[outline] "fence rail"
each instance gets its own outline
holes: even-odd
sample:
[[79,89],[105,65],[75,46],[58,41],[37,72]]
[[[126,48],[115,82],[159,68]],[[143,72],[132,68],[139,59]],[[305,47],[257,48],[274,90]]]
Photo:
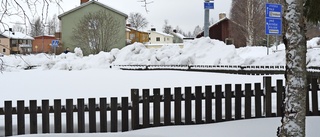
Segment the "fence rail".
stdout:
[[[62,105],[60,99],[54,99],[54,106],[49,106],[49,100],[41,100],[41,106],[37,106],[37,100],[29,100],[29,106],[25,106],[25,101],[21,100],[17,102],[17,107],[12,107],[12,101],[5,101],[5,107],[0,109],[0,115],[5,117],[4,129],[5,136],[42,133],[56,133],[113,132],[122,132],[151,127],[174,125],[184,125],[210,123],[243,119],[270,117],[277,117],[282,116],[282,104],[284,88],[283,84],[283,80],[277,80],[275,86],[271,85],[271,77],[264,77],[263,83],[255,83],[240,84],[231,85],[231,84],[209,86],[183,87],[167,88],[161,89],[157,88],[151,89],[131,89],[131,98],[122,96],[120,101],[115,97],[111,97],[109,103],[107,103],[107,98],[99,98],[99,104],[95,98],[89,98],[87,105],[84,98],[76,99],[76,105],[73,99],[67,99],[65,105]],[[308,115],[320,116],[318,102],[319,86],[316,78],[312,78],[308,90],[306,111]],[[17,126],[17,131],[13,131],[13,126]],[[38,116],[41,116],[41,122],[38,122]],[[13,121],[17,121],[17,125],[13,125]],[[29,124],[26,122],[29,115]],[[63,129],[63,123],[65,123],[65,129]],[[49,117],[53,115],[53,120]],[[40,127],[41,131],[37,131]],[[25,131],[29,128],[29,132]]]

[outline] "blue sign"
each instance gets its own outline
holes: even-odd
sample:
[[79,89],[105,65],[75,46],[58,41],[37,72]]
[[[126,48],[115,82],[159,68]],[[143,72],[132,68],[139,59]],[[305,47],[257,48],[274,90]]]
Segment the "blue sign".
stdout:
[[266,6],[266,15],[265,34],[268,35],[281,35],[282,33],[282,5],[278,4],[273,4],[267,3]]
[[214,9],[214,3],[212,2],[204,2],[204,9]]
[[282,5],[278,4],[273,4],[267,3],[266,6],[266,18],[281,18],[282,16]]
[[282,33],[282,20],[278,18],[266,18],[266,30],[265,28],[266,32],[264,32],[268,35],[281,35]]
[[52,40],[51,46],[54,47],[58,47],[59,43],[59,40]]

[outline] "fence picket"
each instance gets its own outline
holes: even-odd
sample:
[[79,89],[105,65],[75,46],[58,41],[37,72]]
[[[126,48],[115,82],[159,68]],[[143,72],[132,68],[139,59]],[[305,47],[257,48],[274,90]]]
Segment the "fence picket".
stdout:
[[205,86],[205,103],[206,101],[205,105],[206,111],[205,109],[206,119],[206,123],[212,123],[212,97],[213,99],[212,94],[212,86]]
[[150,103],[149,105],[150,101],[150,97],[149,94],[150,90],[148,89],[143,89],[143,128],[145,128],[149,127],[150,123]]
[[96,132],[96,103],[95,98],[90,98],[88,99],[89,101],[89,132],[92,133]]
[[245,84],[245,119],[247,119],[251,118],[251,95],[252,97],[251,92],[251,84]]
[[72,130],[74,130],[73,119],[73,99],[66,99],[66,127],[67,133],[71,133],[75,132]]
[[231,84],[225,84],[225,120],[229,121],[232,120],[232,98],[231,100],[232,95],[231,88]]
[[254,91],[255,95],[255,116],[256,118],[260,118],[262,115],[261,99],[262,94],[261,87],[261,83],[255,83],[255,87]]
[[241,114],[241,106],[242,108],[241,101],[242,93],[241,84],[236,84],[235,87],[235,118],[236,120],[241,119],[242,115]]
[[174,100],[174,106],[175,104],[174,111],[175,111],[174,114],[175,125],[180,125],[181,123],[181,88],[179,87],[174,88],[175,91],[174,92],[175,97]]
[[12,128],[12,101],[6,101],[4,102],[5,106],[5,136],[11,136],[13,135],[12,131],[13,133]]
[[54,132],[57,133],[61,133],[62,129],[61,120],[61,100],[59,99],[55,99],[54,102]]
[[121,106],[122,110],[121,108],[122,120],[121,119],[122,123],[122,132],[128,131],[129,130],[129,126],[128,122],[129,124],[128,120],[129,122],[128,111],[128,97],[122,97],[121,100]]
[[118,104],[117,97],[112,97],[111,100],[111,132],[117,132],[118,130],[118,117],[117,112],[118,114],[117,108]]
[[215,109],[216,115],[215,113],[216,117],[216,122],[221,122],[222,120],[222,86],[220,85],[216,85],[215,88]]
[[100,102],[99,100],[100,106],[100,132],[107,132],[107,98],[100,98]]
[[284,88],[283,84],[283,80],[277,80],[277,116],[279,117],[283,115],[282,107],[283,97]]
[[171,125],[171,89],[169,88],[164,88],[164,125]]
[[153,89],[154,99],[154,103],[153,101],[154,105],[153,113],[154,125],[155,127],[160,126],[160,111],[161,113],[160,108],[160,90],[158,87],[157,89]]
[[30,109],[30,134],[37,134],[37,101],[35,100],[31,100],[29,101]]
[[49,133],[50,131],[49,115],[49,100],[42,100],[42,133]]
[[203,123],[202,120],[202,87],[200,86],[196,86],[195,89],[195,95],[196,99],[195,104],[195,110],[196,124],[199,124]]
[[131,115],[132,121],[132,128],[133,130],[138,129],[139,129],[139,90],[137,89],[131,89],[131,93],[132,107],[131,113],[132,117]]
[[78,115],[78,133],[84,133],[85,131],[85,120],[84,105],[84,100],[82,97],[81,99],[77,99],[77,103],[78,109],[77,113]]
[[317,78],[313,78],[311,82],[312,86],[311,93],[312,91],[312,113],[314,116],[318,116],[319,115],[318,102],[318,84],[317,80],[318,80]]
[[192,114],[191,99],[191,87],[185,87],[185,124],[188,125],[192,124]]
[[24,104],[25,105],[23,100],[19,100],[18,102],[17,100],[17,115],[18,123],[17,121],[18,129],[18,135],[21,135],[25,134],[25,108]]
[[267,76],[269,77],[263,77],[264,86],[265,92],[265,109],[266,117],[271,117],[272,115],[272,106],[271,91],[272,93],[271,77]]

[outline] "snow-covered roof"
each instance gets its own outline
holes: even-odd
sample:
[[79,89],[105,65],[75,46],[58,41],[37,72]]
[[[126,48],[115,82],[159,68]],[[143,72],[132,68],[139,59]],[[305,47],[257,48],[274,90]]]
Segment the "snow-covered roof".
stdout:
[[172,37],[174,36],[163,32],[155,31],[149,31],[150,33],[153,32],[163,35],[168,37]]
[[1,33],[0,34],[8,38],[13,39],[21,39],[30,40],[34,40],[34,38],[23,33],[19,32],[3,31],[5,32]]
[[[221,19],[215,23],[209,26],[209,30],[212,26],[218,25],[217,24],[225,20],[230,20],[226,17],[225,17]],[[202,33],[204,32],[202,31],[197,34],[198,35]]]
[[184,39],[186,37],[180,33],[171,32],[173,33],[170,34],[174,35],[179,38]]
[[58,18],[61,20],[62,17],[77,10],[82,8],[88,5],[92,4],[96,4],[108,9],[117,13],[125,17],[126,18],[128,18],[128,15],[116,9],[104,4],[97,1],[90,1],[85,3],[84,3],[77,7],[70,10],[66,12],[63,12],[65,13],[59,15]]

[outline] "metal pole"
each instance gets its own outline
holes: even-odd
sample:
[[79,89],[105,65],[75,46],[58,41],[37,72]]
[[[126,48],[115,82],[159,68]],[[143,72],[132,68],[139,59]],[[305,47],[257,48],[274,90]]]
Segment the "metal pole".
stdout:
[[[204,16],[205,16],[204,19],[204,37],[209,37],[209,9],[205,9]],[[211,2],[209,0],[205,0],[205,2]]]

